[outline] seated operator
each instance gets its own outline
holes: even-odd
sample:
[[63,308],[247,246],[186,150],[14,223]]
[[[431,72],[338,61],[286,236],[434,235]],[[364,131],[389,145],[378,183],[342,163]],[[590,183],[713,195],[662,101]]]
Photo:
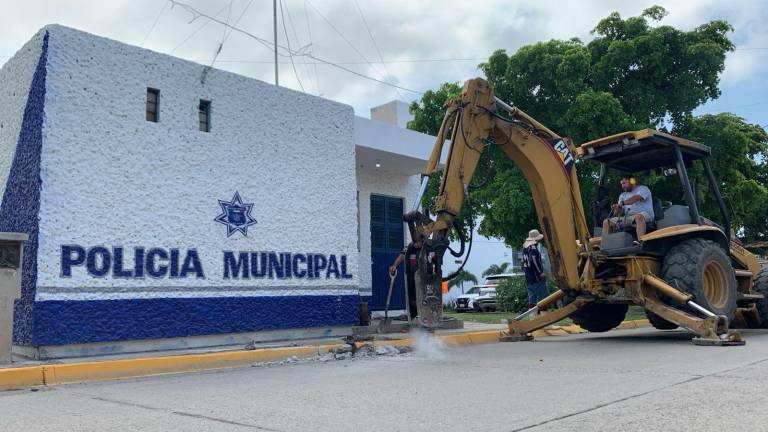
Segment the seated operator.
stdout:
[[637,180],[634,176],[628,175],[621,178],[620,183],[623,191],[619,197],[618,203],[612,206],[612,213],[614,217],[605,219],[603,223],[603,232],[611,232],[611,229],[618,230],[622,230],[630,224],[635,224],[638,240],[646,233],[646,222],[654,220],[653,200],[650,189],[646,186],[637,184]]

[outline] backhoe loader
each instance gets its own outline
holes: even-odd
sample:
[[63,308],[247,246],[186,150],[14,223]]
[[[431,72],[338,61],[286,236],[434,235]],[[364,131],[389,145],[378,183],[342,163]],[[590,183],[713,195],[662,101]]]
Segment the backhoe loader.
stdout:
[[[444,256],[449,249],[451,230],[461,231],[455,219],[469,195],[469,186],[482,154],[495,144],[518,166],[529,184],[537,216],[549,253],[553,278],[558,290],[509,323],[504,341],[531,340],[533,331],[568,317],[588,331],[603,332],[620,325],[630,304],[642,306],[651,323],[658,329],[686,328],[696,335],[692,341],[698,345],[743,345],[741,335],[731,328],[768,326],[768,270],[761,270],[756,257],[740,246],[732,234],[728,215],[708,160],[711,150],[705,145],[650,129],[622,133],[575,146],[571,140],[560,136],[518,108],[497,99],[487,81],[478,78],[466,81],[459,97],[449,103],[422,179],[422,184],[413,209],[403,217],[411,233],[409,279],[414,281],[415,305],[420,323],[427,328],[436,328],[442,315],[441,287]],[[612,232],[601,233],[600,227],[588,225],[576,170],[580,160],[592,160],[601,164],[599,183],[603,187],[611,170],[626,174],[656,170],[679,178],[685,203],[665,205],[654,199],[655,218],[647,223],[647,232],[638,238],[631,226]],[[720,210],[723,227],[700,215],[687,170],[695,163],[701,164]],[[445,140],[450,145],[431,216],[418,210],[430,175],[437,173]],[[523,321],[530,314],[551,307],[550,313]]]

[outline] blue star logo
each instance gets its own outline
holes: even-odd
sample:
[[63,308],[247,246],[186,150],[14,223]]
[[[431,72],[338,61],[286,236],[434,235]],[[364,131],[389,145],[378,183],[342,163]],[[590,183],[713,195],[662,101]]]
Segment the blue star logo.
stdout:
[[243,203],[239,193],[236,191],[231,201],[218,200],[222,213],[213,220],[227,226],[227,238],[238,231],[247,237],[247,228],[257,223],[256,219],[251,216],[251,211],[254,205],[253,203]]

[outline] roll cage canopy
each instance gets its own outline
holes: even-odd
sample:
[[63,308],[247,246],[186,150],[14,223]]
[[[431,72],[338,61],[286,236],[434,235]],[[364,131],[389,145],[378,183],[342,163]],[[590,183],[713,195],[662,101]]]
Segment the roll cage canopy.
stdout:
[[576,150],[581,159],[594,160],[604,164],[609,168],[625,172],[632,173],[667,167],[676,167],[678,161],[676,155],[676,147],[680,152],[686,166],[690,167],[692,161],[709,157],[711,152],[708,146],[689,140],[651,129],[643,129],[635,131],[624,132],[595,140],[583,144]]
[[628,173],[633,173],[661,168],[675,168],[685,194],[691,219],[695,224],[701,224],[696,196],[693,192],[687,170],[695,160],[701,160],[710,188],[718,204],[724,224],[724,233],[730,240],[730,222],[727,210],[708,160],[711,153],[710,147],[696,142],[651,129],[624,132],[584,143],[576,149],[580,159],[593,160],[601,163],[599,185],[604,185],[608,169],[613,169]]

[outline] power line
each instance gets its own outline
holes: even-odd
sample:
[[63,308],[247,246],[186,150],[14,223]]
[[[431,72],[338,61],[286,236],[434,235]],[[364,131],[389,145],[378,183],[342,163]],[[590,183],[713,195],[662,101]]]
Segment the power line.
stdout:
[[[241,12],[237,19],[234,23],[233,26],[237,26],[254,1],[255,0],[250,0],[248,4],[246,6]],[[229,33],[226,33],[226,30],[230,27],[226,26],[225,27],[225,36],[224,36],[222,41],[222,45],[226,42],[231,35],[232,34],[232,30],[230,29]]]
[[[208,25],[212,21],[206,21],[190,34],[176,46],[173,49],[169,51],[169,54],[173,54],[174,52],[188,41]],[[215,16],[217,16],[225,10],[228,6],[225,6],[216,12]],[[174,3],[171,1],[168,2],[172,5],[171,8],[173,8]],[[193,19],[190,23],[195,20]]]
[[[231,17],[232,8],[234,1],[235,0],[230,0],[230,2],[228,8],[227,17],[226,21],[228,24]],[[224,26],[226,27],[223,28],[222,41],[226,38],[227,34],[228,27]]]
[[[307,0],[304,0],[304,6],[305,20],[307,27],[308,34],[310,42],[310,46],[312,47],[312,50],[314,50],[314,44],[311,29],[308,10],[307,5]],[[318,96],[321,92],[319,85],[319,75],[317,69],[317,63],[313,67],[315,75],[315,83]],[[289,16],[290,18],[290,13]]]
[[159,20],[166,9],[167,5],[168,7],[168,2],[164,2],[162,7],[160,11],[156,17],[151,27],[147,33],[146,33],[144,38],[141,44],[141,47],[144,47],[150,35],[151,35],[155,28]]
[[[387,76],[391,76],[385,62],[383,64],[383,57],[377,43],[376,43],[366,19],[360,6],[358,0],[354,0],[354,2],[366,29],[371,40],[375,48],[378,55],[380,61],[381,61]],[[398,95],[398,97],[402,98],[402,95],[399,90],[395,88],[395,90]]]
[[[285,12],[288,17],[288,22],[291,28],[293,34],[297,42],[297,43],[301,44],[301,40],[298,35],[298,33],[294,24],[290,10],[287,0],[285,0]],[[319,93],[316,83],[312,82],[312,78],[311,69],[309,65],[304,65],[304,70],[308,78],[308,82],[315,84],[314,85],[316,90],[316,94]],[[311,49],[311,42],[309,46]]]
[[[209,65],[205,68],[201,77],[201,83],[204,83],[206,77],[210,70],[213,66],[222,50],[224,45],[232,33],[231,29],[227,34],[228,27],[225,26],[221,41],[219,44],[215,54]],[[240,21],[243,17],[252,4],[254,0],[250,0],[250,1],[242,11],[237,19],[234,24],[236,26]],[[228,23],[231,15],[231,11],[234,0],[231,0],[227,18]]]
[[381,74],[381,72],[373,68],[373,65],[367,58],[334,24],[318,10],[310,0],[305,0],[320,17],[330,26],[332,30],[344,40],[365,62],[377,73],[383,76],[383,78],[387,78],[385,74]]
[[[225,25],[221,41],[218,45],[213,57],[209,65],[204,68],[201,75],[201,83],[205,83],[205,79],[206,79],[209,72],[212,68],[218,56],[223,48],[224,42],[227,36],[227,28]],[[231,16],[232,6],[235,0],[230,0],[227,16],[227,24],[229,21]]]
[[[446,62],[482,61],[488,58],[438,58],[436,59],[411,59],[393,60],[371,61],[334,61],[333,63],[341,65],[361,65],[373,63],[376,64],[387,64],[410,63],[423,63]],[[258,63],[271,64],[275,62],[272,60],[255,60],[233,59],[228,59],[226,60],[217,60],[221,63]],[[306,62],[296,61],[296,64],[315,65],[324,63],[321,62]],[[287,64],[290,62],[280,62]]]
[[283,1],[279,0],[281,18],[284,32],[286,38],[286,42],[289,54],[290,62],[296,78],[302,91],[302,92],[306,93],[303,85],[301,81],[294,62],[288,34],[287,29],[285,18],[283,11]]
[[[280,49],[285,51],[287,48],[269,41],[237,27],[233,26],[214,17],[203,13],[191,6],[176,0],[169,0],[174,5],[179,6],[193,15],[192,22],[202,17],[214,22],[231,27],[233,30],[243,34],[257,41],[271,50],[276,46]],[[418,94],[424,94],[420,91],[411,89],[392,83],[366,75],[343,66],[321,58],[306,52],[303,48],[298,51],[292,52],[291,55],[301,56],[305,56],[316,61],[335,67],[339,69],[368,80],[374,81],[386,85],[396,87],[403,90]]]

